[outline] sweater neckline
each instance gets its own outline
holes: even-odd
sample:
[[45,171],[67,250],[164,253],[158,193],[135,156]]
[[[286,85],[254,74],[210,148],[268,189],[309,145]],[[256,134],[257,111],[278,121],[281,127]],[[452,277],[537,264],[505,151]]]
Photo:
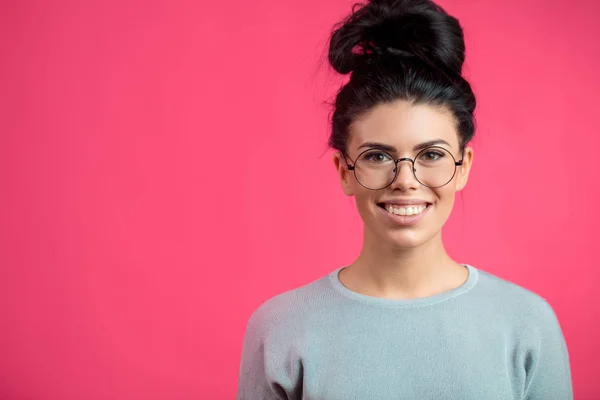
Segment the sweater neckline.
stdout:
[[411,299],[388,299],[362,294],[351,290],[342,284],[339,278],[339,273],[347,266],[342,266],[334,270],[328,275],[330,283],[336,291],[344,296],[357,301],[375,306],[404,308],[411,307],[419,307],[433,305],[466,293],[472,289],[476,285],[479,276],[477,268],[467,264],[460,264],[468,268],[468,275],[467,279],[461,286],[439,293],[429,296]]

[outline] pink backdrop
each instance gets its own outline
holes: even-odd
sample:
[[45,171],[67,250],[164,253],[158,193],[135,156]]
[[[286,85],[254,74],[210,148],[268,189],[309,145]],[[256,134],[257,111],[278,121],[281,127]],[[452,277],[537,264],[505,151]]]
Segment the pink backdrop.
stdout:
[[[342,194],[326,145],[328,101],[341,81],[322,64],[329,28],[351,9],[348,0],[187,2],[153,1],[4,1],[0,7],[0,130],[0,400],[143,399],[232,399],[235,395],[244,327],[251,312],[270,296],[309,282],[352,260],[360,249],[361,223],[352,202]],[[469,185],[458,201],[444,236],[455,258],[513,281],[548,298],[559,316],[570,350],[576,399],[600,399],[600,354],[598,233],[599,205],[597,96],[600,89],[600,4],[596,1],[505,0],[501,1],[447,0],[440,2],[460,18],[465,28],[468,52],[466,69],[479,100],[475,165]]]

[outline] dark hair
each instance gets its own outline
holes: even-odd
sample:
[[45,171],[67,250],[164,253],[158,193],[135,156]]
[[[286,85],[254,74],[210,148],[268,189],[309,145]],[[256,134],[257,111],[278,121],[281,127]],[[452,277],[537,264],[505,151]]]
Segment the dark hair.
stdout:
[[472,139],[475,129],[474,113],[476,100],[470,85],[462,76],[462,68],[465,57],[465,48],[463,31],[457,19],[449,15],[439,6],[428,0],[372,0],[365,4],[355,4],[349,17],[336,26],[329,43],[329,62],[336,71],[342,74],[352,73],[350,79],[337,93],[331,120],[332,127],[329,146],[345,153],[348,140],[348,128],[354,119],[378,104],[403,99],[413,103],[447,107],[455,117],[461,148]]

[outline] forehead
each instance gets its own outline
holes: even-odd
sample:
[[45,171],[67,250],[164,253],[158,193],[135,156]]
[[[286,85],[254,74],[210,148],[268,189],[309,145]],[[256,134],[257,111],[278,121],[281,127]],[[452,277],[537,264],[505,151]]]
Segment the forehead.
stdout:
[[412,150],[413,147],[421,143],[433,140],[440,139],[447,141],[453,149],[458,149],[459,144],[455,121],[451,112],[444,108],[421,104],[416,105],[403,100],[379,104],[369,111],[354,120],[349,129],[350,135],[348,149],[352,151],[365,142],[379,142],[396,147],[400,152]]

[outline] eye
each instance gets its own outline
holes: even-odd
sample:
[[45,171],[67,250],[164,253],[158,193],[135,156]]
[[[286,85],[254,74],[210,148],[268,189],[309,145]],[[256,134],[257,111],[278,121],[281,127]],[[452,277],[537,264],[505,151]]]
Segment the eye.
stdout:
[[433,162],[438,161],[445,157],[445,152],[435,149],[431,149],[424,151],[419,157],[421,161],[429,162]]
[[391,158],[385,153],[378,151],[371,151],[366,153],[361,157],[361,158],[366,161],[372,163],[382,163],[386,162],[391,161]]

